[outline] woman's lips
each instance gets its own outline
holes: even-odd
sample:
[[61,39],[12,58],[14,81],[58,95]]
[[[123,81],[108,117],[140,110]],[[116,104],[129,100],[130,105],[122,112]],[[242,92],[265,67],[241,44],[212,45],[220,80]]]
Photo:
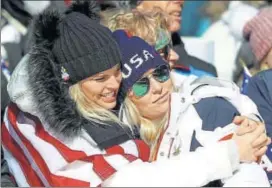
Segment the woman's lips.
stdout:
[[169,92],[166,92],[165,94],[156,99],[153,103],[161,103],[165,102],[168,98],[169,96]]

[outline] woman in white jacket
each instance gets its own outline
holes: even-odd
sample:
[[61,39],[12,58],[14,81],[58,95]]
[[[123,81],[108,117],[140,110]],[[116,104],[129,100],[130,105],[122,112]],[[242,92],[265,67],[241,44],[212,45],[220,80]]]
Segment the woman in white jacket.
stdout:
[[[195,110],[193,104],[198,102],[202,98],[221,95],[235,104],[240,105],[241,114],[256,118],[258,117],[258,111],[252,102],[236,93],[238,91],[233,89],[233,85],[223,84],[214,80],[197,80],[194,78],[187,79],[185,90],[181,93],[172,93],[173,86],[170,77],[170,72],[166,62],[162,62],[158,54],[151,46],[147,47],[147,43],[138,37],[132,36],[128,34],[123,30],[116,30],[114,35],[120,47],[122,54],[122,69],[123,79],[119,97],[125,102],[121,105],[120,114],[120,118],[126,123],[133,125],[138,126],[141,137],[151,148],[150,161],[165,161],[165,159],[178,159],[182,156],[192,153],[190,147],[191,141],[195,134],[201,145],[204,146],[197,149],[205,150],[217,143],[232,137],[236,132],[236,125],[232,124],[224,128],[220,128],[212,132],[202,130],[202,123]],[[229,179],[221,178],[226,186],[240,185],[249,186],[268,186],[269,184],[264,171],[259,165],[242,163],[237,170],[239,171],[233,176],[230,174]],[[197,181],[202,178],[198,173],[198,170],[203,168],[189,162],[192,171],[186,169],[188,174],[194,173],[194,177],[190,177],[190,181]],[[262,144],[266,145],[270,143],[270,139],[265,139],[251,143],[262,149]],[[257,151],[262,156],[267,149]],[[249,172],[254,174],[254,176],[247,176]],[[129,49],[125,46],[133,46],[134,47]],[[198,94],[192,95],[192,91]],[[241,98],[235,98],[236,95]],[[191,186],[191,184],[183,184]],[[212,154],[217,156],[217,153]],[[201,86],[210,85],[206,87]],[[203,90],[205,92],[202,96]],[[112,182],[118,182],[117,180]]]

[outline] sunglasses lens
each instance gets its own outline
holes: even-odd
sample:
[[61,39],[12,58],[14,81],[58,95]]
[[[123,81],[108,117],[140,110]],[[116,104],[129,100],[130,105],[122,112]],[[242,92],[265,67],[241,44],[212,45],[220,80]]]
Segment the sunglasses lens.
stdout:
[[143,96],[148,92],[149,88],[149,79],[147,78],[142,78],[142,79],[138,81],[132,86],[132,90],[134,94],[138,97],[142,97]]
[[167,65],[162,65],[160,66],[154,70],[153,75],[153,76],[157,81],[162,83],[166,81],[170,78],[170,71]]

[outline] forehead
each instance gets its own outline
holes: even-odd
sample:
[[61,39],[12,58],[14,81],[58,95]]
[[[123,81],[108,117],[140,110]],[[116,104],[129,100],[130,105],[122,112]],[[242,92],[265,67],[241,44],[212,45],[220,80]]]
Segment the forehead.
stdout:
[[113,67],[102,72],[100,72],[87,78],[81,81],[86,81],[91,79],[92,81],[92,79],[97,77],[99,76],[103,76],[115,74],[118,69],[120,69],[120,64],[118,64]]
[[93,76],[101,75],[112,74],[113,73],[120,68],[120,64],[118,64],[116,65],[111,68],[99,73],[98,73]]
[[163,9],[164,9],[166,4],[167,4],[171,1],[152,1],[145,0],[141,1],[141,3],[150,8],[154,7],[157,6],[155,7],[159,7]]
[[145,73],[142,77],[144,77],[150,75],[155,69],[156,68],[151,68],[153,69],[150,69],[146,72]]

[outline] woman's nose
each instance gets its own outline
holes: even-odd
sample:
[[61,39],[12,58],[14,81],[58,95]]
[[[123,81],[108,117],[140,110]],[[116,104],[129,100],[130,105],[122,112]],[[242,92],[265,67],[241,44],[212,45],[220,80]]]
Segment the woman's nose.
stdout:
[[162,87],[161,83],[157,81],[152,77],[150,79],[150,84],[152,85],[150,85],[152,93],[155,94],[157,94],[162,92]]
[[118,79],[118,77],[113,76],[112,75],[108,81],[108,85],[111,87],[109,88],[116,89],[120,87],[120,81],[122,80]]

